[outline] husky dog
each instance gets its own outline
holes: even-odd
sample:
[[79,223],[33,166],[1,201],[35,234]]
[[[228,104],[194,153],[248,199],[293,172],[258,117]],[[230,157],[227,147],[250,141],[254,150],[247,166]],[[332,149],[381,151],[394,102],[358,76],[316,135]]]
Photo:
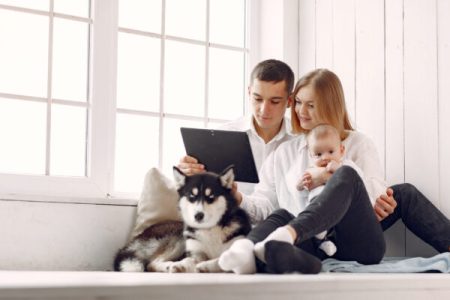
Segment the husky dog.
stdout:
[[251,229],[250,219],[244,210],[238,207],[235,199],[231,194],[231,190],[234,180],[234,170],[231,165],[219,175],[209,172],[187,176],[175,166],[173,170],[179,196],[179,207],[183,222],[170,221],[154,224],[148,228],[120,250],[115,259],[114,269],[118,271],[145,271],[168,272],[222,272],[218,264],[218,259],[221,253],[230,247],[235,240],[244,237]]
[[247,235],[251,228],[250,219],[245,211],[238,207],[236,200],[230,193],[234,182],[234,170],[231,165],[219,175],[210,172],[188,176],[182,173],[178,168],[174,167],[174,176],[180,197],[179,206],[182,217],[185,224],[184,233],[186,244],[186,257],[180,261],[174,262],[170,267],[170,272],[222,272],[218,264],[218,259],[221,253],[229,248],[234,241]]

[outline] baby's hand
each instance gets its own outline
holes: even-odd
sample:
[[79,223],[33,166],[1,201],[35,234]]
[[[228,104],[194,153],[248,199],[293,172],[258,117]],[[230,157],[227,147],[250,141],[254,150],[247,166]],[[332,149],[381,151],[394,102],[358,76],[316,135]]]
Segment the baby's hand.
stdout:
[[336,172],[337,169],[342,166],[342,162],[333,161],[333,160],[331,161],[327,164],[326,169],[328,172],[332,173]]
[[310,173],[306,172],[305,172],[302,177],[299,181],[296,186],[297,190],[301,191],[304,190],[309,190],[312,184],[312,178]]

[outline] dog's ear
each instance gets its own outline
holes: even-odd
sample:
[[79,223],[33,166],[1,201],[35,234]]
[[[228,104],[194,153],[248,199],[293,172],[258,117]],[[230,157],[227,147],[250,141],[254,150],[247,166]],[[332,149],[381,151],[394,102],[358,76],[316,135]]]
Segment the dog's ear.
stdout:
[[177,189],[182,188],[180,187],[184,186],[186,179],[186,175],[179,169],[175,166],[173,168],[173,172],[175,183]]
[[231,189],[235,178],[234,170],[234,166],[232,165],[231,165],[228,167],[219,175],[222,186],[228,189]]

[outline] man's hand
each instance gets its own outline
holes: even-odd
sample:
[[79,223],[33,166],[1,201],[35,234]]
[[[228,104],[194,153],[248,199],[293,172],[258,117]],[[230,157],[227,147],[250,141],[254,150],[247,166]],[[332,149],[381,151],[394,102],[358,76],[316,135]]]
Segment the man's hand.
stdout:
[[190,175],[201,173],[205,172],[205,168],[204,165],[198,163],[198,160],[195,158],[187,155],[183,157],[182,157],[179,162],[178,167],[183,173],[189,176]]
[[386,191],[386,195],[382,195],[376,199],[374,207],[374,210],[378,221],[380,222],[388,216],[393,213],[397,205],[397,203],[393,196],[393,191],[390,187]]
[[241,193],[238,190],[237,183],[235,182],[233,182],[231,191],[231,195],[235,198],[238,205],[238,207],[241,203],[243,198]]

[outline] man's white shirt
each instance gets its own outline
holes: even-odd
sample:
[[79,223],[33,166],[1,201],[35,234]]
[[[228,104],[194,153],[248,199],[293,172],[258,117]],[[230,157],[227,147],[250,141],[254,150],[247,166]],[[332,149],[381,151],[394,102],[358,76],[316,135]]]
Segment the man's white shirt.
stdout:
[[[285,118],[278,134],[270,141],[266,144],[264,140],[259,136],[254,126],[252,114],[249,116],[245,116],[220,126],[219,129],[224,130],[239,131],[246,132],[248,136],[257,170],[259,175],[264,161],[281,143],[290,140],[295,137],[291,133],[291,127],[289,119]],[[238,182],[238,190],[244,194],[248,195],[252,193],[256,184],[243,182]]]

